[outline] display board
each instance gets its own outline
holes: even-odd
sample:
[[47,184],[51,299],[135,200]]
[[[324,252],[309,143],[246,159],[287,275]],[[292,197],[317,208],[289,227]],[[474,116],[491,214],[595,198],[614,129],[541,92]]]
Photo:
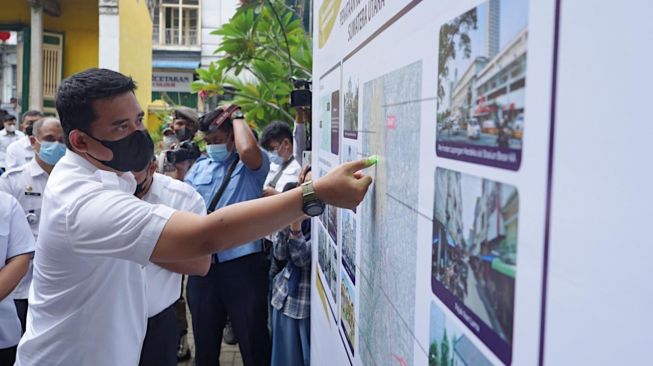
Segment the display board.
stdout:
[[[569,197],[553,195],[553,169],[565,171],[555,159],[555,118],[565,120],[572,131],[575,122],[555,114],[560,26],[560,3],[555,1],[497,0],[386,1],[382,0],[323,0],[314,2],[314,34],[313,171],[321,176],[339,163],[378,154],[380,163],[366,171],[375,179],[364,201],[355,211],[330,208],[313,223],[314,252],[312,277],[311,362],[316,365],[542,365],[548,357],[563,365],[566,358],[545,342],[564,348],[559,338],[570,342],[577,336],[560,325],[574,321],[567,315],[553,320],[547,313],[547,306],[560,317],[566,304],[551,301],[551,293],[564,294],[574,301],[568,275],[574,274],[569,258],[559,260],[566,270],[550,270],[556,266],[548,257],[552,247],[550,237],[558,237],[558,243],[569,243],[551,228],[553,202],[575,211],[582,228],[585,212],[581,207],[569,207]],[[577,58],[576,65],[586,61],[571,47],[580,47],[580,39],[572,38],[567,47]],[[569,25],[581,17],[580,6],[571,6]],[[555,324],[553,333],[546,331],[547,324]],[[646,172],[644,181],[652,183],[651,174]],[[578,357],[571,364],[588,364]],[[559,225],[572,231],[567,220]],[[570,102],[577,97],[565,94]],[[578,146],[570,141],[567,149]]]

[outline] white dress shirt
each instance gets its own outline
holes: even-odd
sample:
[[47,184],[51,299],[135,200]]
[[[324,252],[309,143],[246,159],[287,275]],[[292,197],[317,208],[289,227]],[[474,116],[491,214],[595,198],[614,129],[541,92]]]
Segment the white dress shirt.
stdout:
[[[23,210],[17,200],[13,197],[3,192],[0,192],[0,272],[4,267],[7,260],[22,254],[30,253],[34,251],[34,240],[24,215]],[[21,336],[21,327],[13,300],[11,295],[0,300],[0,349],[12,347],[17,344]]]
[[14,168],[25,164],[32,160],[34,156],[34,152],[32,147],[28,136],[24,136],[24,137],[18,140],[11,143],[7,148],[5,161],[6,169]]
[[[144,201],[154,204],[162,204],[178,210],[191,212],[201,215],[206,215],[206,207],[203,199],[190,185],[159,173],[155,173],[153,177],[153,181],[149,191],[143,198]],[[165,269],[153,263],[149,263],[146,267],[146,294],[148,305],[148,318],[156,315],[170,306],[181,296],[181,285],[182,275]]]
[[[290,182],[298,182],[298,176],[301,170],[301,167],[296,158],[294,158],[283,171],[280,177],[273,188],[278,192],[282,192],[285,185]],[[266,188],[274,178],[281,167],[282,166],[271,162],[270,165],[270,169],[265,181],[264,186]]]
[[34,261],[33,281],[29,291],[29,306],[27,318],[27,329],[18,346],[16,365],[137,365],[145,333],[147,316],[147,303],[145,293],[145,267],[164,227],[174,210],[166,206],[147,203],[133,196],[137,183],[131,173],[120,175],[99,169],[69,149],[52,171],[44,193],[40,228]]
[[[48,179],[48,175],[34,159],[32,161],[19,167],[8,170],[0,177],[0,191],[4,191],[17,199],[24,211],[23,217],[27,218],[27,222],[29,223],[34,239],[38,239],[38,234],[40,217],[43,193]],[[30,267],[28,271],[16,288],[13,293],[13,299],[27,299],[29,286],[32,278],[32,262],[30,262]]]
[[16,129],[13,134],[9,135],[5,129],[0,130],[0,131],[0,168],[6,168],[6,152],[9,145],[14,142],[19,140],[25,136],[24,133]]

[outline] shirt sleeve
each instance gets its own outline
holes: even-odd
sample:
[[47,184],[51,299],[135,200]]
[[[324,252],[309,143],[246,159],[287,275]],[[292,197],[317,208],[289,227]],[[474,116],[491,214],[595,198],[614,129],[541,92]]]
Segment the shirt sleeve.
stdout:
[[23,209],[17,200],[13,197],[11,197],[10,228],[7,255],[7,259],[23,254],[34,252],[35,243],[30,226],[25,217],[25,214]]
[[73,250],[80,255],[111,257],[131,261],[144,265],[148,264],[152,252],[167,222],[175,210],[163,205],[153,205],[124,192],[108,191],[93,192],[81,197],[66,212],[66,226],[68,238]]
[[270,161],[267,153],[266,153],[261,149],[259,149],[261,156],[262,161],[261,165],[258,169],[254,170],[249,170],[253,173],[256,180],[258,182],[263,186],[264,184],[270,169]]
[[193,192],[193,195],[191,201],[192,201],[190,205],[189,210],[191,212],[200,215],[205,215],[207,214],[207,210],[206,205],[203,198],[197,192]]

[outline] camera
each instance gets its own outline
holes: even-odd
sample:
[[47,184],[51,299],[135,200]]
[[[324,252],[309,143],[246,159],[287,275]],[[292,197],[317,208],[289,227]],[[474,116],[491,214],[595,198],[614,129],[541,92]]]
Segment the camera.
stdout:
[[312,97],[311,86],[312,82],[308,80],[302,80],[291,78],[295,89],[291,91],[290,96],[290,107],[310,107],[312,102]]
[[165,151],[165,157],[168,164],[174,164],[189,160],[194,160],[200,157],[201,153],[199,147],[195,142],[191,141],[185,141],[175,148],[176,149]]

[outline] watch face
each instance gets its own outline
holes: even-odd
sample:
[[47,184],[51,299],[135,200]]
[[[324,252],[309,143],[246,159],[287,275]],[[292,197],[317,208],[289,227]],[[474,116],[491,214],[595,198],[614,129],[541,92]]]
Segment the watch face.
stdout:
[[324,206],[317,203],[308,203],[304,208],[304,212],[308,215],[312,217],[319,216],[324,210]]
[[244,119],[244,115],[240,110],[236,110],[238,111],[233,112],[231,116],[233,120],[234,119]]

